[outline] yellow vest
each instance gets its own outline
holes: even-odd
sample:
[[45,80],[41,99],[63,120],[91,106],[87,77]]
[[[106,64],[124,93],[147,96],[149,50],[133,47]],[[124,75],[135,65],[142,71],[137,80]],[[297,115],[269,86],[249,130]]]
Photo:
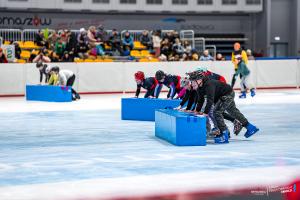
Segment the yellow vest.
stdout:
[[[248,64],[248,60],[247,53],[243,50],[242,49],[241,55],[242,59],[246,65]],[[234,62],[235,58],[234,52],[232,52],[232,62]],[[235,63],[234,66],[236,70],[238,67]]]
[[54,74],[52,74],[49,79],[48,84],[51,85],[57,85],[58,81],[58,75]]

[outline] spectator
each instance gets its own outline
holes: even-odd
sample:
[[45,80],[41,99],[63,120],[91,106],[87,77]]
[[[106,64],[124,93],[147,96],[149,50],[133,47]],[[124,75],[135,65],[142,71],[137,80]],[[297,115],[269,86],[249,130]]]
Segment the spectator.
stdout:
[[76,52],[77,41],[76,34],[73,32],[69,31],[68,34],[68,40],[66,46],[65,51],[67,51],[70,57],[74,58],[75,50]]
[[103,25],[99,25],[97,28],[96,34],[96,38],[98,38],[101,43],[102,41],[102,45],[103,49],[105,49],[105,45],[103,44],[108,44],[109,39],[109,35],[108,34],[106,30],[105,32]]
[[43,46],[47,48],[49,47],[47,46],[49,46],[47,41],[44,40],[44,35],[42,31],[41,30],[37,30],[39,31],[35,34],[35,39],[34,43],[35,42],[37,46]]
[[172,47],[173,52],[175,55],[179,55],[180,58],[184,52],[184,50],[183,46],[182,46],[179,38],[177,38],[176,37],[175,42]]
[[8,63],[8,61],[4,53],[2,48],[0,46],[0,63]]
[[60,36],[61,39],[63,44],[66,45],[67,41],[68,41],[69,33],[70,31],[66,29],[64,30],[62,30]]
[[192,47],[190,43],[188,42],[190,41],[185,40],[183,43],[183,45],[184,53],[188,55],[189,56],[190,56],[192,51]]
[[78,44],[82,44],[83,43],[87,44],[88,43],[87,38],[87,33],[85,29],[83,27],[82,29],[81,27],[80,32],[78,35],[77,40]]
[[124,37],[122,41],[123,49],[124,51],[128,45],[129,49],[130,48],[131,51],[133,48],[134,43],[133,42],[133,38],[128,31],[126,31]]
[[40,53],[34,58],[32,62],[36,63],[39,62],[43,62],[47,63],[51,62],[51,59],[47,56],[44,54],[44,51],[40,51]]
[[59,37],[57,33],[57,31],[54,31],[49,35],[48,40],[49,44],[49,48],[52,50],[55,50],[55,45]]
[[15,58],[17,59],[21,59],[21,53],[22,51],[18,42],[13,42],[13,44],[15,47]]
[[172,31],[168,32],[167,32],[163,38],[164,39],[166,39],[167,38],[171,44],[172,45],[175,41],[175,39],[174,32]]
[[196,61],[200,60],[199,59],[199,55],[197,51],[196,50],[192,50],[191,55],[192,53],[191,58],[191,60]]
[[180,59],[180,61],[188,61],[188,56],[185,52]]
[[49,56],[49,57],[52,63],[53,62],[60,62],[60,58],[59,57],[56,53],[55,51],[52,51]]
[[142,45],[146,46],[147,49],[151,49],[153,45],[152,46],[152,41],[148,31],[146,30],[144,30],[140,38],[140,41]]
[[158,31],[156,31],[152,37],[154,52],[155,50],[155,56],[157,59],[160,55],[161,41],[162,41],[160,36],[160,32]]
[[172,50],[171,45],[168,38],[165,38],[161,43],[161,54],[165,55],[167,57],[171,54]]
[[129,46],[125,46],[125,48],[123,52],[123,56],[130,56],[130,51],[131,51]]
[[90,26],[88,31],[87,34],[88,42],[90,47],[92,48],[96,47],[99,43],[99,41],[96,37],[96,27],[94,26]]
[[65,44],[64,44],[62,39],[60,37],[56,43],[55,48],[55,50],[56,54],[60,57],[58,58],[62,58],[63,54],[63,53],[65,50]]
[[74,60],[75,59],[71,56],[70,56],[68,51],[65,51],[63,56],[61,60],[63,62],[73,62]]
[[123,51],[121,48],[121,42],[120,35],[117,31],[116,29],[113,29],[111,34],[109,38],[109,46],[111,46],[111,48],[114,53],[114,55],[121,55]]
[[252,55],[252,51],[249,49],[246,50],[246,51],[248,59],[249,60],[255,60],[254,56]]
[[225,61],[225,58],[223,57],[221,53],[218,53],[216,57],[216,61]]
[[203,54],[200,58],[200,61],[212,61],[215,59],[208,53],[210,52],[206,49],[207,50],[204,50]]
[[81,59],[85,59],[89,57],[89,54],[87,53],[89,49],[87,43],[83,42],[84,43],[78,43],[77,46],[77,54]]

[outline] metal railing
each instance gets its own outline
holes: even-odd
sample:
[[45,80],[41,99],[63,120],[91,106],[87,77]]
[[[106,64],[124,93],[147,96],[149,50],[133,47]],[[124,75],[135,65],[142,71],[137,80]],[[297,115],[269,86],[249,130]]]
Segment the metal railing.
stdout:
[[195,48],[198,52],[203,52],[205,49],[205,44],[206,46],[205,41],[206,43],[205,38],[201,37],[202,38],[196,38],[194,39],[195,45],[194,49]]
[[0,29],[0,37],[2,37],[3,41],[23,41],[22,30],[18,29]]
[[133,40],[136,41],[140,39],[140,37],[142,34],[144,30],[123,30],[121,33],[121,37],[122,41],[125,36],[125,33],[128,32],[133,36]]
[[215,45],[206,45],[205,48],[206,49],[211,53],[214,58],[215,60],[216,58],[217,49]]
[[194,31],[192,30],[184,30],[180,31],[180,40],[185,41],[183,40],[189,41],[193,49],[194,47],[195,49],[195,44]]

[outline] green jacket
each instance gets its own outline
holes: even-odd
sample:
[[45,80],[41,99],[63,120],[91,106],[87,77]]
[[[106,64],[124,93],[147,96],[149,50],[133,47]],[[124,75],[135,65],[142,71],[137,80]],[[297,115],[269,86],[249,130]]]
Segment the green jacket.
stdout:
[[237,75],[241,74],[242,76],[246,76],[250,74],[250,71],[244,61],[242,61],[238,64],[238,68],[236,72],[235,71],[235,75]]

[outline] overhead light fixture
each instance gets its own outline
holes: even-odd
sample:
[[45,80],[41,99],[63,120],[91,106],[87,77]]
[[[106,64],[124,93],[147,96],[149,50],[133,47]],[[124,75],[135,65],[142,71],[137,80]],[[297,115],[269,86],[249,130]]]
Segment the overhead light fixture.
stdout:
[[273,38],[277,41],[280,41],[280,37],[278,36],[277,36]]

